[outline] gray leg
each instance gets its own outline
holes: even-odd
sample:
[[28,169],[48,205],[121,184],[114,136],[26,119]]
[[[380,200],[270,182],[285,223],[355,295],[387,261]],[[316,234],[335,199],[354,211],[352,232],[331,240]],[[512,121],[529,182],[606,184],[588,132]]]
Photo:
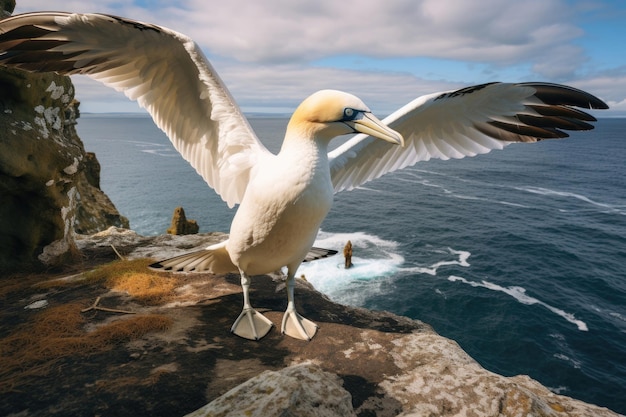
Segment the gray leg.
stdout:
[[249,300],[249,294],[250,278],[241,270],[241,284],[243,291],[243,296],[244,300],[242,312],[236,320],[231,329],[231,332],[241,337],[252,340],[258,340],[266,335],[270,330],[273,325],[272,322],[260,313],[253,309]]
[[282,333],[295,338],[305,340],[311,340],[317,332],[318,326],[314,323],[298,314],[295,308],[294,297],[295,279],[294,274],[289,269],[287,282],[288,306],[283,318],[281,329]]

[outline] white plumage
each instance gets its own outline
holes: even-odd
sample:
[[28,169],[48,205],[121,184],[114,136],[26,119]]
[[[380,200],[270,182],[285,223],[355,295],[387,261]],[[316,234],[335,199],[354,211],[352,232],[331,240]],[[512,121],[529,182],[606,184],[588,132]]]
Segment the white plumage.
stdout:
[[[0,22],[0,65],[35,71],[54,71],[64,74],[85,74],[123,92],[149,111],[155,122],[168,136],[175,147],[230,207],[239,204],[227,241],[198,252],[159,262],[155,267],[171,270],[224,272],[240,271],[245,307],[231,330],[242,337],[258,339],[270,330],[272,323],[251,307],[249,299],[249,276],[267,273],[286,266],[288,271],[288,304],[281,331],[297,338],[311,339],[318,326],[296,313],[293,297],[295,272],[310,250],[319,228],[332,203],[333,193],[354,188],[383,174],[433,158],[445,159],[471,156],[499,149],[514,141],[527,142],[568,136],[561,129],[579,130],[592,129],[593,117],[572,107],[607,108],[606,104],[592,95],[570,87],[545,83],[491,83],[419,97],[380,122],[361,101],[351,94],[330,90],[318,91],[303,102],[291,118],[281,150],[276,156],[270,153],[258,139],[232,97],[198,46],[186,36],[162,27],[108,15],[43,12],[15,16]],[[361,132],[332,152],[327,152],[328,143],[337,135]]]

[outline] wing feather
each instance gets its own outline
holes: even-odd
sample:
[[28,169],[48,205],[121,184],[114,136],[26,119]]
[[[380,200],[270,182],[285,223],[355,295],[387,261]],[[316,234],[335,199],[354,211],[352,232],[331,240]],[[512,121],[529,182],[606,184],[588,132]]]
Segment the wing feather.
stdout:
[[609,108],[606,104],[592,95],[571,87],[548,83],[490,83],[465,88],[460,90],[430,94],[416,99],[384,119],[385,123],[402,134],[405,139],[405,147],[401,148],[365,135],[357,135],[329,153],[332,180],[335,191],[349,190],[387,173],[433,158],[445,160],[487,153],[495,149],[501,149],[513,142],[534,142],[544,139],[563,138],[569,135],[562,130],[592,130],[595,118],[589,114],[573,107],[600,109]]
[[198,46],[186,36],[162,27],[113,16],[97,14],[74,14],[55,12],[40,12],[14,16],[0,22],[0,64],[32,71],[53,71],[63,74],[85,74],[125,94],[149,112],[157,125],[164,131],[181,154],[231,207],[241,201],[256,162],[261,156],[269,153],[256,136],[228,91]]

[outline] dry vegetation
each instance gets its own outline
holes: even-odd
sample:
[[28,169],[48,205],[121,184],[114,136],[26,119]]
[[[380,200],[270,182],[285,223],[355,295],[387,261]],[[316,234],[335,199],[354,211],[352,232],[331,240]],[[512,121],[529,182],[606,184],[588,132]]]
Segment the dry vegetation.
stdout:
[[[162,314],[144,314],[118,315],[112,319],[95,324],[92,316],[84,313],[94,300],[80,299],[75,301],[49,307],[26,315],[26,320],[17,320],[13,317],[3,320],[0,335],[0,355],[2,362],[0,369],[0,394],[16,390],[31,378],[45,376],[65,358],[72,356],[89,356],[104,352],[116,346],[140,337],[150,332],[165,330],[172,324],[171,319]],[[149,272],[146,267],[148,260],[118,261],[100,267],[84,275],[84,279],[76,280],[58,279],[41,282],[41,277],[31,276],[16,282],[6,282],[0,289],[0,300],[7,301],[35,291],[63,291],[76,286],[86,286],[100,288],[104,294],[110,291],[128,294],[134,303],[141,305],[155,305],[163,302],[174,295],[175,280],[168,276]],[[10,323],[14,320],[20,324]]]
[[161,304],[174,295],[173,291],[175,287],[175,280],[168,275],[160,273],[150,272],[147,266],[153,261],[144,259],[129,261],[117,261],[103,266],[87,274],[87,280],[92,281],[102,281],[106,287],[114,291],[122,292],[126,293],[141,303],[152,305]]

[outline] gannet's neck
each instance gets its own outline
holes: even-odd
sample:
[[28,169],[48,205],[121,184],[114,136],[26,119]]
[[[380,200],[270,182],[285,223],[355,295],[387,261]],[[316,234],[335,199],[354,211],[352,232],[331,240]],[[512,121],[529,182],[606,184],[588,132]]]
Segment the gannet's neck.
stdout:
[[316,166],[320,167],[320,163],[328,165],[327,151],[328,153],[328,145],[331,139],[324,135],[320,135],[314,126],[303,124],[296,127],[290,125],[287,130],[285,136],[279,155],[292,161],[297,161],[299,164],[308,165],[310,170]]
[[292,146],[303,147],[315,146],[315,147],[326,150],[329,142],[331,141],[334,136],[330,137],[325,130],[326,126],[322,123],[299,121],[292,118],[287,127],[287,128],[281,150]]

